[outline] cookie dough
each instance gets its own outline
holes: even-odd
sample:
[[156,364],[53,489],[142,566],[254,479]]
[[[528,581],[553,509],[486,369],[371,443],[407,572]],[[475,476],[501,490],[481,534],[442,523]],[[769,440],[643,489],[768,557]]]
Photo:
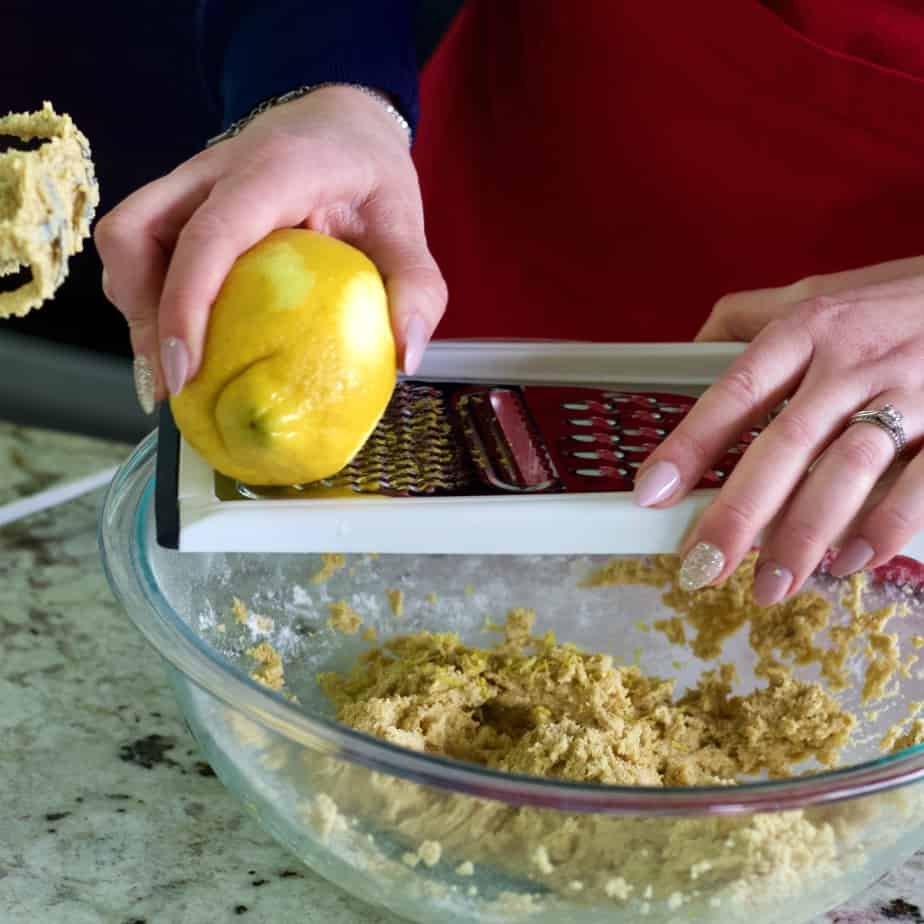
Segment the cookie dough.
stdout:
[[318,584],[326,583],[335,574],[344,568],[346,564],[345,556],[341,553],[324,553],[321,555],[322,563],[322,568],[312,576],[313,583]]
[[[901,662],[897,634],[884,631],[890,620],[904,614],[896,603],[867,612],[863,600],[869,577],[862,572],[850,577],[840,604],[850,618],[845,625],[831,625],[833,609],[830,601],[817,592],[803,592],[775,606],[761,609],[750,597],[757,554],[750,554],[727,582],[691,593],[680,588],[676,580],[678,565],[676,556],[662,555],[649,559],[615,559],[588,577],[582,585],[587,588],[629,584],[644,584],[664,588],[663,602],[677,614],[672,619],[656,621],[653,626],[675,644],[685,644],[687,628],[693,634],[689,645],[694,655],[707,661],[721,656],[724,641],[744,626],[748,626],[749,643],[756,656],[755,675],[766,678],[793,665],[819,664],[821,676],[831,691],[846,689],[849,679],[845,666],[853,655],[865,658],[864,703],[883,698],[890,680],[899,672],[906,675],[917,657],[913,654]],[[820,643],[823,631],[828,630],[824,646]]]
[[402,618],[404,614],[405,600],[404,592],[400,589],[388,589],[386,593],[391,611],[396,618]]
[[232,601],[231,610],[232,616],[235,622],[240,625],[248,624],[249,614],[246,604],[236,596]]
[[607,784],[657,786],[730,785],[743,776],[765,771],[776,778],[788,775],[792,766],[810,758],[832,767],[856,720],[819,685],[800,682],[783,669],[767,669],[768,684],[742,696],[730,693],[737,674],[729,663],[705,673],[695,688],[676,698],[672,681],[645,675],[637,666],[617,666],[609,655],[584,653],[572,645],[558,643],[553,635],[533,636],[534,612],[516,609],[509,614],[500,644],[491,650],[466,646],[454,634],[424,633],[396,638],[365,654],[349,675],[323,674],[319,683],[336,707],[339,721],[407,748],[476,763],[508,772]]
[[340,600],[329,605],[329,616],[326,624],[333,629],[347,635],[356,635],[363,623],[362,617],[352,609],[346,601]]
[[282,691],[285,682],[284,673],[284,667],[281,655],[269,643],[264,641],[246,651],[247,655],[254,659],[257,664],[256,668],[250,672],[250,677],[272,690]]
[[88,141],[66,114],[58,115],[47,101],[41,110],[31,113],[11,113],[0,119],[0,134],[25,140],[48,139],[34,150],[8,150],[0,154],[0,278],[24,268],[31,270],[31,280],[13,291],[0,293],[0,317],[22,316],[52,297],[67,276],[69,257],[82,250],[99,200],[98,189]]

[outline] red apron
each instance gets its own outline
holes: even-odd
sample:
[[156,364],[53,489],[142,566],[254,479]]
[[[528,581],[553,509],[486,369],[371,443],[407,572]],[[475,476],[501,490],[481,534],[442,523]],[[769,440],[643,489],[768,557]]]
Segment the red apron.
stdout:
[[415,154],[421,178],[431,248],[449,284],[451,304],[437,336],[528,337],[629,341],[692,339],[718,298],[727,292],[787,284],[800,278],[924,253],[924,80],[819,44],[803,35],[756,0],[713,0],[708,5],[667,0],[621,3],[610,0],[469,0],[427,68],[422,80],[422,116]]

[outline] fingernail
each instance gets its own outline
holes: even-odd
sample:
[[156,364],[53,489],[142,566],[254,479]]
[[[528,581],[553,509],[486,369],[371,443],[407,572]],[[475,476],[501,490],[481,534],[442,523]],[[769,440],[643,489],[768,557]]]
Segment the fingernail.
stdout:
[[103,267],[101,278],[101,287],[104,295],[110,303],[115,304],[109,289],[109,279],[107,270]]
[[752,598],[757,605],[763,607],[769,607],[781,601],[791,587],[793,580],[792,572],[772,561],[767,561],[759,567],[754,579],[752,590]]
[[137,399],[144,413],[148,415],[153,414],[155,407],[155,375],[153,366],[145,356],[137,355],[133,363],[133,376]]
[[649,507],[669,497],[680,480],[680,473],[677,467],[671,462],[659,461],[646,470],[636,479],[633,496],[636,503],[642,507]]
[[725,563],[725,554],[716,546],[707,542],[698,542],[688,553],[684,559],[678,577],[678,585],[682,590],[690,592],[703,588],[716,579],[724,569]]
[[832,576],[840,578],[860,570],[873,558],[874,549],[868,542],[861,538],[853,538],[841,548],[829,567],[829,571]]
[[404,370],[406,375],[413,375],[419,367],[423,357],[429,335],[429,329],[422,318],[416,315],[411,317],[405,329],[405,339]]
[[176,337],[171,336],[164,339],[161,344],[161,360],[166,386],[170,395],[176,395],[181,391],[186,381],[189,367],[189,353],[183,341]]

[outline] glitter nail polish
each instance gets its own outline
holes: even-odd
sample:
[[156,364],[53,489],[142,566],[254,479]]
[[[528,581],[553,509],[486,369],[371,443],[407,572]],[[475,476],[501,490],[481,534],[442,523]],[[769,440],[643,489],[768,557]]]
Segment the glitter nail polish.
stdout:
[[681,589],[688,592],[700,589],[708,585],[720,575],[725,565],[725,555],[717,546],[707,542],[698,542],[688,553],[684,559],[679,573],[678,582]]
[[153,366],[145,356],[137,355],[133,363],[133,371],[134,383],[137,399],[143,412],[148,415],[153,414],[155,407],[155,375]]

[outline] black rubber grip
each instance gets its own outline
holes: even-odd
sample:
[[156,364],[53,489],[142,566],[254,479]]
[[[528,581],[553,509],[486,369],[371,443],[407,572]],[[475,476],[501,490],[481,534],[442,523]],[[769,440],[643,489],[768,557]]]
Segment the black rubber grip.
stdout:
[[157,542],[161,547],[175,550],[179,548],[180,527],[178,497],[180,440],[180,434],[171,413],[169,402],[163,401],[160,408],[158,434],[155,485],[155,519]]

